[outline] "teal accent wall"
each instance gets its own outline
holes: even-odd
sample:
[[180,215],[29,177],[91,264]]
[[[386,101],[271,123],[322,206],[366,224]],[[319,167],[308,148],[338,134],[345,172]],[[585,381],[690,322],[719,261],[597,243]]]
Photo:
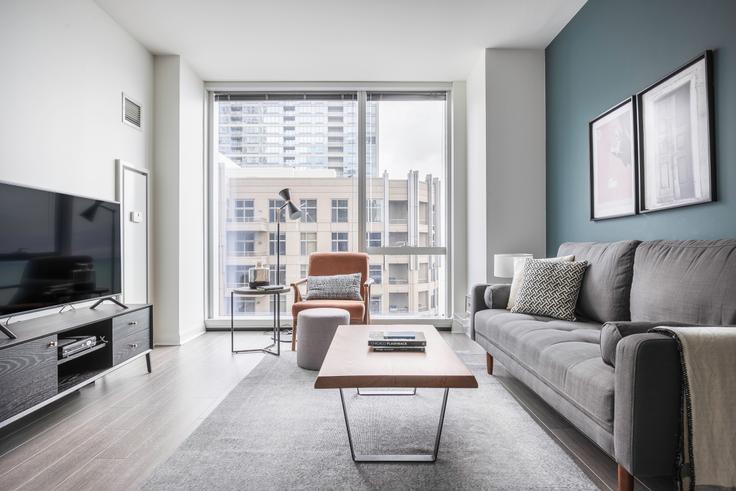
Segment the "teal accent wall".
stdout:
[[[695,239],[736,238],[736,0],[589,0],[546,49],[547,223],[547,253],[554,256],[560,243],[567,241],[609,241],[625,239]],[[602,112],[653,83],[707,49],[714,49],[714,68],[718,202],[636,216],[594,222],[590,221],[589,188],[588,122]]]

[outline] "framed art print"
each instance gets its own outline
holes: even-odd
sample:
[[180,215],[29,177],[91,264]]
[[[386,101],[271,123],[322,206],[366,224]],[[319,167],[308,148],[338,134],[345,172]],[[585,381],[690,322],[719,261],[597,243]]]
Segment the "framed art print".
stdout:
[[591,208],[591,220],[599,220],[637,214],[637,173],[635,100],[633,97],[624,101],[605,112],[589,123],[590,178]]
[[640,212],[648,212],[709,202],[716,199],[713,92],[712,81],[712,52],[706,52],[637,95],[637,104],[639,123],[640,187]]

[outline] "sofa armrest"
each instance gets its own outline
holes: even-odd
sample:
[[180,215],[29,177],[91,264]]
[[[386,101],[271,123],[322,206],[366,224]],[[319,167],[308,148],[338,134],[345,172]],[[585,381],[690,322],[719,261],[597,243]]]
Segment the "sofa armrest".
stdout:
[[484,295],[485,289],[490,285],[486,284],[476,284],[471,287],[470,292],[470,310],[469,315],[470,319],[470,335],[471,339],[475,340],[475,314],[479,311],[487,309],[484,299]]
[[655,327],[664,326],[683,327],[692,326],[692,324],[683,323],[671,321],[660,321],[656,322],[646,321],[614,321],[610,322],[606,322],[601,329],[600,338],[601,355],[604,362],[610,366],[615,367],[616,363],[616,352],[618,344],[621,340],[629,336],[637,334],[643,334],[648,332]]
[[674,477],[679,446],[680,423],[681,369],[679,352],[675,340],[660,334],[632,334],[619,341],[616,351],[614,414],[614,447],[616,462],[633,475],[642,477],[665,476]]
[[495,308],[506,308],[507,303],[510,290],[510,284],[498,284],[494,285],[482,283],[484,284],[477,284],[472,286],[470,292],[470,334],[471,338],[475,340],[475,316],[477,312],[488,309],[488,304],[486,300],[486,290],[490,288],[491,301],[490,304]]
[[486,306],[495,309],[506,309],[508,305],[511,288],[511,284],[494,284],[487,287],[484,293],[484,299]]

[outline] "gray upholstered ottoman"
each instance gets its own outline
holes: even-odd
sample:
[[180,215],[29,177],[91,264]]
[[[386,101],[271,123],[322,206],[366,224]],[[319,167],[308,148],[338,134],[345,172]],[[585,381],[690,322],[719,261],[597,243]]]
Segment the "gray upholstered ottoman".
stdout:
[[338,326],[350,324],[350,313],[346,310],[335,308],[313,308],[299,312],[297,320],[297,365],[302,368],[319,371]]

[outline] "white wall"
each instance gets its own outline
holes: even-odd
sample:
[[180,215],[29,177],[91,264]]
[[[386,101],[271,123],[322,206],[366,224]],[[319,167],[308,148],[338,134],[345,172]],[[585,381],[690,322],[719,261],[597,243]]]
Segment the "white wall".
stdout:
[[[152,160],[153,56],[117,24],[91,0],[3,0],[0,4],[0,105],[3,109],[0,121],[0,180],[110,200],[115,199],[115,159],[123,159],[137,166],[151,169]],[[143,104],[143,132],[121,123],[121,97],[122,91]]]
[[155,56],[155,121],[156,141],[155,148],[156,170],[154,207],[156,212],[155,243],[156,265],[155,269],[156,329],[154,343],[166,345],[181,344],[204,331],[204,301],[205,289],[204,266],[204,170],[203,147],[204,103],[204,87],[202,81],[178,55]]
[[[499,253],[532,253],[536,257],[544,257],[546,246],[546,183],[545,76],[544,50],[514,49],[486,49],[486,207],[486,246],[488,254],[486,260],[487,278],[493,279],[493,255]],[[495,279],[505,282],[509,279]]]
[[[154,75],[153,56],[91,0],[1,0],[0,5],[0,105],[3,109],[0,121],[0,180],[25,185],[108,200],[116,200],[116,159],[121,159],[143,169],[153,170],[153,91]],[[143,129],[136,129],[122,123],[122,92],[142,104]],[[33,317],[57,312],[48,310],[26,316]]]
[[180,227],[179,236],[180,240],[179,275],[181,309],[180,310],[179,326],[182,343],[204,332],[205,304],[205,259],[204,255],[205,231],[204,215],[205,211],[204,182],[205,171],[204,160],[204,124],[205,94],[203,81],[199,77],[186,63],[182,62],[180,84],[180,130],[181,134],[179,198],[180,207],[179,218]]
[[467,80],[468,147],[468,285],[485,282],[509,282],[504,278],[493,278],[493,254],[518,252],[531,253],[536,257],[544,257],[546,232],[545,165],[545,64],[543,50],[516,49],[486,49]]
[[467,122],[467,202],[467,287],[486,281],[486,256],[487,252],[486,243],[486,91],[485,50],[478,55],[478,60],[468,77],[466,85],[467,102],[466,106]]

